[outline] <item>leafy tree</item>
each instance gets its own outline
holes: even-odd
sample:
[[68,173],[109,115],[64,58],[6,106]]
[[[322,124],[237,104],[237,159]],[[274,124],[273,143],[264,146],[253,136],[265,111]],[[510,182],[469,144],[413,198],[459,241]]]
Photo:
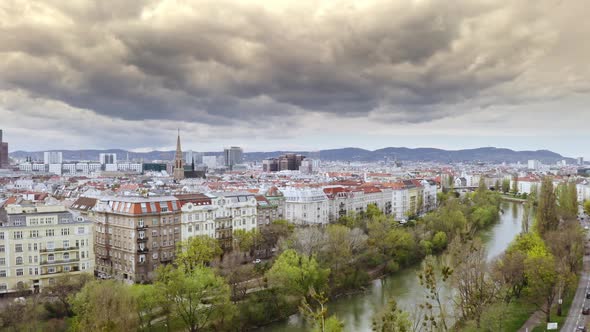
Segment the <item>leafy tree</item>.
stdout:
[[503,179],[501,189],[504,194],[508,193],[510,190],[510,180],[508,179]]
[[217,240],[208,236],[196,236],[180,242],[177,249],[177,252],[175,261],[177,265],[183,268],[187,271],[191,271],[196,268],[209,263],[217,257],[221,255],[222,251]]
[[367,248],[367,236],[359,229],[350,229],[345,226],[337,225],[329,225],[325,230],[325,235],[326,241],[318,257],[323,266],[329,267],[331,272],[330,276],[332,281],[332,285],[336,288],[358,287],[365,279],[360,275],[358,270],[355,266],[361,254]]
[[506,304],[514,298],[520,298],[522,291],[526,285],[526,279],[525,275],[524,262],[526,258],[526,253],[519,250],[508,250],[497,260],[496,260],[493,266],[493,275],[495,280],[506,288],[503,297]]
[[442,231],[438,231],[434,236],[432,240],[432,242],[433,248],[435,252],[442,252],[447,246],[448,242],[446,233]]
[[516,195],[519,191],[518,186],[518,175],[514,175],[512,181],[512,193]]
[[589,215],[590,215],[590,200],[585,200],[583,205],[585,213]]
[[494,281],[488,273],[488,267],[486,257],[486,252],[479,238],[466,243],[462,243],[456,239],[451,246],[451,253],[454,263],[452,278],[454,288],[456,291],[456,310],[461,316],[462,321],[475,320],[478,329],[481,323],[481,318],[487,306],[495,301],[498,290]]
[[408,313],[401,310],[397,308],[397,302],[393,299],[391,299],[386,307],[380,312],[376,314],[373,318],[372,331],[377,332],[408,332],[413,331],[412,326]]
[[70,274],[64,274],[55,279],[54,283],[49,285],[43,289],[43,292],[46,297],[52,297],[58,300],[61,305],[63,306],[65,315],[70,316],[73,314],[70,303],[70,297],[81,290],[85,284],[93,279],[92,275],[85,273],[76,275]]
[[542,179],[541,192],[539,198],[539,205],[538,205],[536,218],[537,223],[536,225],[539,232],[542,235],[548,231],[552,230],[556,230],[559,224],[559,220],[557,214],[556,196],[554,191],[552,178],[546,177]]
[[527,281],[527,285],[526,292],[531,303],[534,303],[546,316],[546,321],[550,323],[551,315],[551,306],[557,294],[558,275],[555,266],[555,260],[553,256],[548,253],[544,255],[532,255],[526,258],[525,263],[525,274]]
[[327,283],[330,271],[321,267],[315,258],[304,255],[300,255],[294,250],[289,249],[283,252],[277,259],[270,270],[266,274],[270,284],[274,287],[282,289],[287,293],[301,297],[305,297],[311,288],[322,292],[327,289]]
[[136,304],[128,286],[118,281],[112,280],[105,281],[92,281],[87,283],[71,300],[72,308],[75,315],[73,319],[72,328],[73,331],[131,331],[136,329],[139,325],[137,318],[133,313]]
[[164,301],[164,305],[171,309],[171,311],[179,316],[189,331],[194,332],[203,331],[219,321],[225,319],[229,319],[232,315],[233,308],[230,301],[230,291],[229,287],[222,277],[216,276],[211,269],[200,265],[195,267],[191,270],[181,268],[177,269],[169,265],[158,268],[155,285],[162,293]]
[[163,300],[161,292],[152,285],[133,285],[130,290],[136,304],[137,317],[139,322],[139,327],[147,331],[150,331],[152,327],[152,321],[160,316],[164,310],[165,306],[163,306]]
[[343,332],[343,324],[337,318],[333,316],[329,318],[327,316],[327,308],[326,304],[329,299],[322,293],[318,294],[312,287],[309,294],[309,301],[305,298],[303,299],[300,307],[300,311],[305,318],[313,327],[313,332]]
[[449,266],[442,265],[439,272],[437,272],[436,263],[433,257],[429,255],[423,263],[422,269],[418,276],[421,286],[423,286],[426,292],[425,295],[425,302],[419,306],[425,311],[424,319],[423,323],[433,331],[448,331],[447,319],[448,320],[446,305],[441,292],[441,286],[439,285],[439,281],[445,283],[451,276],[453,271]]
[[576,184],[573,182],[559,184],[557,190],[558,207],[559,215],[564,219],[569,220],[573,220],[576,218],[578,211],[577,193]]

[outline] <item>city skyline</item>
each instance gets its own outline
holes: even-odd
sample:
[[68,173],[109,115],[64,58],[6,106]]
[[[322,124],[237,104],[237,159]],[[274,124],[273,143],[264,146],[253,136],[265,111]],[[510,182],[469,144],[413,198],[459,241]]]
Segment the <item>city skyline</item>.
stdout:
[[121,148],[136,151],[174,149],[176,128],[180,127],[187,148],[199,151],[218,150],[225,146],[239,145],[247,151],[304,150],[349,147],[372,149],[394,146],[458,149],[492,146],[523,150],[551,150],[569,157],[582,156],[590,160],[590,152],[579,141],[590,139],[584,124],[590,120],[589,105],[590,49],[577,38],[590,28],[584,17],[584,3],[557,1],[518,3],[507,1],[456,1],[329,1],[267,2],[263,1],[187,2],[158,1],[146,6],[138,1],[111,4],[80,1],[76,5],[19,0],[5,4],[0,12],[0,45],[0,71],[0,116],[11,151],[94,148]]

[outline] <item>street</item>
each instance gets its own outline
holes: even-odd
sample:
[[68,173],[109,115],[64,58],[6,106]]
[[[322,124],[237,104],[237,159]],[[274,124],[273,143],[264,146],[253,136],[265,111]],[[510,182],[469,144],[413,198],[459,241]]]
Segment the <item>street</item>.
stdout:
[[[590,249],[586,248],[584,257],[583,258],[583,269],[575,296],[569,311],[567,319],[561,329],[561,331],[565,331],[569,332],[576,331],[578,326],[587,326],[588,320],[586,315],[582,315],[582,309],[587,306],[590,306],[590,299],[586,300],[586,293],[590,291],[590,256],[585,254]],[[586,226],[588,217],[582,213],[583,218],[582,221],[582,226]],[[586,242],[586,246],[588,246],[588,242]]]

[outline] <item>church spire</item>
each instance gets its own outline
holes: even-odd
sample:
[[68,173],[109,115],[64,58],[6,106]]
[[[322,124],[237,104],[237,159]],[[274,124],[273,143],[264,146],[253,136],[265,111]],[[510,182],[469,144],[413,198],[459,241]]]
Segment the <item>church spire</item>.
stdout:
[[180,135],[180,131],[178,128],[177,145],[175,159],[173,175],[175,180],[179,180],[184,179],[184,167],[183,156],[181,148]]

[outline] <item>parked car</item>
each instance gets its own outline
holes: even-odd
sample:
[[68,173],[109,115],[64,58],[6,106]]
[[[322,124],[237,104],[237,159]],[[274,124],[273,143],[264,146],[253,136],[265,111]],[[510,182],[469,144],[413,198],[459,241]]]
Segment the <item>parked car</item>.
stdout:
[[590,292],[587,292],[586,295],[586,299],[590,299]]
[[589,315],[590,313],[590,307],[585,307],[584,309],[583,307],[582,314],[585,315]]
[[252,262],[255,264],[257,264],[261,263],[261,259],[256,259]]
[[578,326],[576,329],[577,332],[587,332],[587,328],[584,326]]

